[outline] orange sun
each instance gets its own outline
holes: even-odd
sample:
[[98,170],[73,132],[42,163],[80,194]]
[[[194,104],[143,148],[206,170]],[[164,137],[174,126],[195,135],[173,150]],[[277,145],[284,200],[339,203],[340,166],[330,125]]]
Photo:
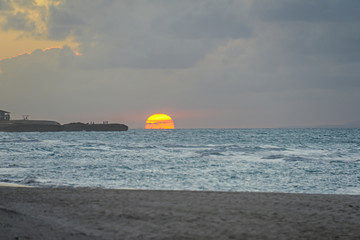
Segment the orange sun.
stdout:
[[155,115],[151,115],[147,120],[145,125],[145,129],[174,129],[174,123],[171,117],[165,114],[153,114]]

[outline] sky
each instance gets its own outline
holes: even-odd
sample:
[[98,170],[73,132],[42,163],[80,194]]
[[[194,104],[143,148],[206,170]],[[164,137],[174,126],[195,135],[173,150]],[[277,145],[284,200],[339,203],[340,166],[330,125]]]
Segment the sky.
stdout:
[[360,126],[360,6],[360,0],[185,0],[179,1],[157,0],[99,0],[95,1],[77,0],[0,0],[0,109],[11,112],[13,120],[28,114],[30,119],[56,120],[61,123],[76,122],[118,122],[127,124],[131,128],[144,128],[147,117],[156,113],[164,113],[172,116],[176,128],[262,128],[281,127]]

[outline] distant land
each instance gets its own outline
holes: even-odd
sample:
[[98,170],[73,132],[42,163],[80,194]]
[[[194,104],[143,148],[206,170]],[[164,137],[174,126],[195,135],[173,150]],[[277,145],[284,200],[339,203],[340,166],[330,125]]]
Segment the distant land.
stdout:
[[17,120],[21,122],[15,122],[16,120],[9,120],[13,123],[4,124],[0,121],[0,132],[61,132],[63,131],[67,132],[90,131],[128,131],[128,126],[119,123],[97,124],[73,123],[63,124],[65,125],[57,124],[53,124],[58,122],[44,121],[35,121],[25,120],[25,121]]
[[117,123],[109,123],[105,122],[101,124],[89,123],[84,123],[78,122],[65,124],[63,125],[55,121],[41,120],[26,120],[28,119],[20,120],[10,120],[10,113],[2,110],[0,110],[0,132],[55,132],[68,131],[66,132],[75,131],[128,131],[128,126],[123,124]]
[[11,120],[4,124],[5,121],[0,121],[0,131],[7,132],[55,132],[68,131],[66,132],[75,131],[128,131],[128,126],[121,124],[117,123],[99,124],[87,124],[78,122],[76,123],[71,123],[62,125],[54,121],[30,120]]

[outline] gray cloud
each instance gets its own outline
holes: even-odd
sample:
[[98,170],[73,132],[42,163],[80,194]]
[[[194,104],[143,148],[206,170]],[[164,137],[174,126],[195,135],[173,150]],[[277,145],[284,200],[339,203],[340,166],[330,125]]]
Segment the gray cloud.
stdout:
[[253,12],[258,14],[258,16],[267,21],[294,21],[317,22],[326,22],[359,21],[360,17],[358,11],[360,8],[360,2],[356,0],[349,0],[345,1],[339,0],[320,0],[316,1],[306,0],[290,0],[268,1],[255,0],[252,8]]
[[3,29],[6,30],[12,29],[16,30],[33,31],[35,28],[35,23],[29,19],[28,20],[27,14],[21,13],[19,12],[15,14],[8,15],[6,25],[3,26]]
[[186,1],[170,4],[165,1],[157,1],[150,3],[142,1],[125,2],[109,1],[99,1],[87,4],[87,11],[82,11],[84,5],[80,2],[69,1],[64,5],[57,7],[52,7],[49,22],[49,37],[58,40],[73,35],[81,44],[81,51],[89,57],[96,64],[86,63],[93,67],[120,66],[154,68],[184,68],[192,65],[220,44],[225,43],[226,39],[230,38],[249,37],[251,33],[251,28],[249,24],[239,11],[238,5],[230,1],[221,2],[215,1],[203,1],[196,3],[192,1]]
[[234,1],[200,1],[196,2],[192,1],[185,1],[185,4],[179,7],[173,12],[168,12],[155,18],[153,25],[154,29],[158,31],[159,34],[164,34],[174,38],[187,39],[197,39],[199,38],[208,40],[215,38],[233,38],[250,37],[252,30],[250,23],[247,18],[246,9],[243,8]]
[[50,5],[49,14],[50,18],[48,23],[49,29],[49,38],[55,40],[63,40],[67,38],[70,34],[75,33],[80,35],[82,34],[81,29],[87,27],[84,21],[78,17],[75,13],[71,11],[73,9],[64,9],[61,4],[59,8]]
[[9,0],[0,0],[0,11],[4,10],[8,10],[12,9],[11,5]]
[[292,51],[295,57],[302,55],[311,56],[322,55],[340,62],[349,61],[359,62],[360,58],[360,46],[358,43],[360,40],[360,15],[357,13],[360,8],[360,2],[355,0],[345,1],[338,0],[330,1],[323,0],[321,1],[290,1],[286,0],[266,2],[255,0],[251,9],[252,13],[265,22],[269,22],[272,27],[276,26],[286,38],[283,39],[283,46],[290,54]]
[[[3,30],[12,30],[23,31],[27,33],[27,35],[32,35],[36,37],[40,37],[46,35],[44,32],[44,27],[46,16],[46,8],[43,6],[38,6],[35,1],[19,0],[0,0],[0,13],[1,19],[0,25]],[[36,14],[33,13],[36,12]]]

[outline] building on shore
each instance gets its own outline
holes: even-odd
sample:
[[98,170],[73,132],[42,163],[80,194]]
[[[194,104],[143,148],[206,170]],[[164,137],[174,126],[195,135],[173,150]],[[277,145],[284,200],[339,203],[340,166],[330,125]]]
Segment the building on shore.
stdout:
[[1,110],[0,111],[0,121],[9,121],[10,119],[10,112],[5,111]]

